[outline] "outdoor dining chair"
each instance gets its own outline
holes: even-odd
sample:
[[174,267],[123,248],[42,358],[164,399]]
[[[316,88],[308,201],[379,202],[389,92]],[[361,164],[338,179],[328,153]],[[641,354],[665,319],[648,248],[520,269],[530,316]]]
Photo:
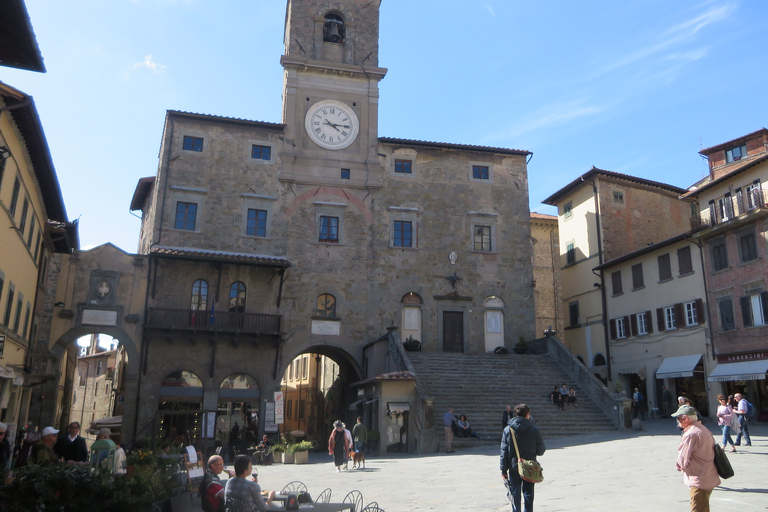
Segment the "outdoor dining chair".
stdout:
[[332,491],[331,488],[327,488],[318,495],[314,501],[318,503],[329,503],[331,498]]
[[379,507],[377,502],[372,502],[368,504],[362,510],[361,512],[385,512]]
[[292,481],[285,485],[281,492],[283,494],[301,492],[307,492],[307,486],[303,483],[299,481]]
[[226,512],[264,512],[263,510],[255,507],[248,503],[241,500],[237,500],[232,498],[227,498],[225,505]]
[[343,503],[352,503],[354,506],[354,510],[357,511],[362,510],[363,502],[363,497],[361,492],[357,490],[353,490],[348,493],[343,499]]

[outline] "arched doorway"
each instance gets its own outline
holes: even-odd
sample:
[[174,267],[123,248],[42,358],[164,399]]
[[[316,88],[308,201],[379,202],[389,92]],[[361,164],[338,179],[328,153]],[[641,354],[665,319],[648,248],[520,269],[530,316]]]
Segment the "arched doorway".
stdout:
[[313,347],[293,358],[284,371],[281,381],[281,388],[284,400],[284,422],[281,426],[270,422],[269,416],[264,429],[265,433],[274,435],[278,433],[293,432],[299,438],[315,441],[322,447],[330,434],[333,422],[340,418],[351,429],[358,414],[355,391],[349,385],[360,380],[360,373],[354,360],[341,350],[327,347]]
[[175,453],[179,453],[181,447],[196,443],[201,439],[203,426],[202,407],[204,390],[202,382],[195,373],[183,370],[179,370],[169,374],[161,381],[154,444],[156,448],[165,449],[172,449]]
[[216,430],[214,434],[216,445],[224,447],[229,455],[233,456],[248,447],[253,446],[258,443],[260,402],[261,393],[256,379],[249,375],[241,373],[228,375],[220,385],[218,399],[218,407],[216,421]]

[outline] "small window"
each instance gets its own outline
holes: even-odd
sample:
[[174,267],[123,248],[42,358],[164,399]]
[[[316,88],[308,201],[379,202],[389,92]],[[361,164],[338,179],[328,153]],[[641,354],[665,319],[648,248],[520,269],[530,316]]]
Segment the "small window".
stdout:
[[744,327],[748,327],[761,325],[765,325],[768,320],[768,292],[764,292],[743,297],[740,298],[743,320]]
[[747,201],[747,206],[750,211],[756,208],[764,207],[764,202],[761,188],[761,184],[759,180],[755,180],[753,183],[746,187]]
[[33,237],[35,231],[36,225],[36,218],[34,215],[31,217],[30,228],[27,240],[27,245],[31,250]]
[[183,136],[183,149],[188,151],[203,152],[203,138],[188,136]]
[[569,327],[577,327],[580,325],[579,318],[579,305],[578,301],[574,301],[569,303]]
[[681,248],[677,251],[679,271],[679,275],[684,275],[689,274],[693,272],[691,256],[690,245],[685,247]]
[[405,160],[397,159],[395,161],[395,165],[394,169],[395,173],[410,174],[412,173],[412,160]]
[[246,286],[243,282],[238,281],[233,283],[230,287],[228,310],[231,313],[244,313],[246,306],[246,299],[247,295]]
[[729,163],[739,160],[747,156],[747,152],[746,145],[742,145],[737,147],[732,148],[726,151],[726,162]]
[[23,202],[21,217],[19,225],[19,230],[21,235],[23,236],[25,232],[26,227],[26,223],[29,210],[29,202],[26,197]]
[[727,249],[724,241],[716,244],[713,244],[711,248],[712,256],[713,270],[716,271],[722,270],[727,268],[728,266]]
[[686,326],[694,326],[699,324],[698,312],[696,302],[689,302],[685,304]]
[[332,318],[336,318],[336,301],[334,296],[330,294],[320,294],[317,299],[317,309],[316,313],[318,317]]
[[720,329],[724,331],[729,330],[735,329],[735,323],[733,311],[733,307],[732,300],[729,298],[719,300],[718,305],[720,316]]
[[250,236],[265,237],[267,236],[267,210],[252,209],[248,209],[247,216],[246,235]]
[[339,243],[339,217],[324,216],[320,216],[320,226],[319,241],[327,243]]
[[574,242],[569,242],[566,246],[566,262],[567,264],[571,264],[575,263],[575,251]]
[[252,145],[252,152],[251,157],[255,159],[266,160],[271,160],[271,146],[256,145]]
[[11,217],[15,217],[21,185],[18,176],[15,180],[11,198],[10,209],[9,207]]
[[179,202],[177,204],[174,229],[194,231],[196,228],[197,203]]
[[613,202],[619,204],[624,204],[624,197],[623,192],[617,191],[613,191]]
[[676,321],[675,310],[674,306],[664,307],[664,312],[665,330],[671,330],[675,329],[677,325]]
[[19,333],[19,329],[21,324],[21,318],[23,303],[23,297],[21,293],[18,294],[13,330],[17,333]]
[[9,292],[6,304],[6,308],[4,316],[3,324],[10,328],[10,324],[13,306],[13,303],[15,291],[12,287],[9,290]]
[[208,309],[207,303],[208,293],[208,283],[204,280],[196,280],[193,284],[192,288],[191,305],[191,310],[196,311],[207,311]]
[[397,247],[412,247],[412,223],[409,221],[394,221],[394,234],[393,245]]
[[742,263],[751,261],[757,259],[757,247],[754,233],[747,233],[739,236],[739,249],[741,261]]
[[612,295],[619,295],[623,293],[623,288],[621,275],[621,271],[617,271],[612,273],[611,278],[612,276]]
[[472,167],[472,173],[473,179],[478,180],[490,180],[490,174],[488,166],[474,165]]
[[477,251],[489,252],[492,251],[491,238],[491,226],[474,226],[474,250]]
[[351,176],[351,172],[350,169],[341,169],[340,174],[340,178],[342,179],[349,180]]
[[668,253],[658,257],[659,281],[665,281],[671,279],[672,277],[670,261],[670,256]]
[[720,221],[725,222],[733,218],[734,216],[734,211],[732,197],[728,192],[724,197],[717,199],[717,213],[720,219]]
[[619,318],[615,320],[616,324],[616,339],[622,339],[627,337],[626,327],[625,322],[625,318]]
[[638,335],[644,335],[648,334],[648,318],[646,313],[639,313],[637,316],[637,321]]
[[639,289],[644,287],[644,282],[642,262],[632,266],[633,289]]
[[563,215],[565,219],[567,219],[571,218],[573,214],[572,211],[572,201],[568,201],[563,207]]

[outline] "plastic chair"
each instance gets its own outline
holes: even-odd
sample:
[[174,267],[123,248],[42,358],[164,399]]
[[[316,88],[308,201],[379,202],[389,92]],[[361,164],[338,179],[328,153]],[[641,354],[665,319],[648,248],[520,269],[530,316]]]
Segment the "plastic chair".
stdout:
[[327,488],[319,494],[315,500],[315,502],[322,503],[329,503],[331,498],[332,491],[331,488]]
[[361,492],[357,490],[353,490],[348,493],[343,499],[343,503],[352,503],[354,506],[354,510],[358,511],[362,510],[363,502],[363,497]]
[[301,492],[307,492],[307,486],[303,483],[299,481],[292,481],[285,485],[281,492],[283,494]]

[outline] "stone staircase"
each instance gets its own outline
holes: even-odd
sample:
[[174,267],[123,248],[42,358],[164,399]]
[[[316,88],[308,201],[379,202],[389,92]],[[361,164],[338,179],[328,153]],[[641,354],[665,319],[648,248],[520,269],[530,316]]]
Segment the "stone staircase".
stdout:
[[[601,431],[616,431],[614,427],[599,408],[591,402],[578,386],[571,384],[567,375],[548,355],[487,354],[477,355],[446,353],[407,352],[407,356],[434,402],[434,423],[441,450],[444,446],[443,416],[450,406],[456,416],[466,414],[473,430],[480,434],[484,443],[498,443],[502,432],[501,419],[505,406],[526,403],[531,407],[531,414],[545,439],[549,437]],[[561,411],[550,402],[549,395],[555,385],[559,386],[563,383],[575,389],[578,399],[578,406]],[[452,447],[457,448],[479,445],[480,441],[475,438],[455,438]]]

